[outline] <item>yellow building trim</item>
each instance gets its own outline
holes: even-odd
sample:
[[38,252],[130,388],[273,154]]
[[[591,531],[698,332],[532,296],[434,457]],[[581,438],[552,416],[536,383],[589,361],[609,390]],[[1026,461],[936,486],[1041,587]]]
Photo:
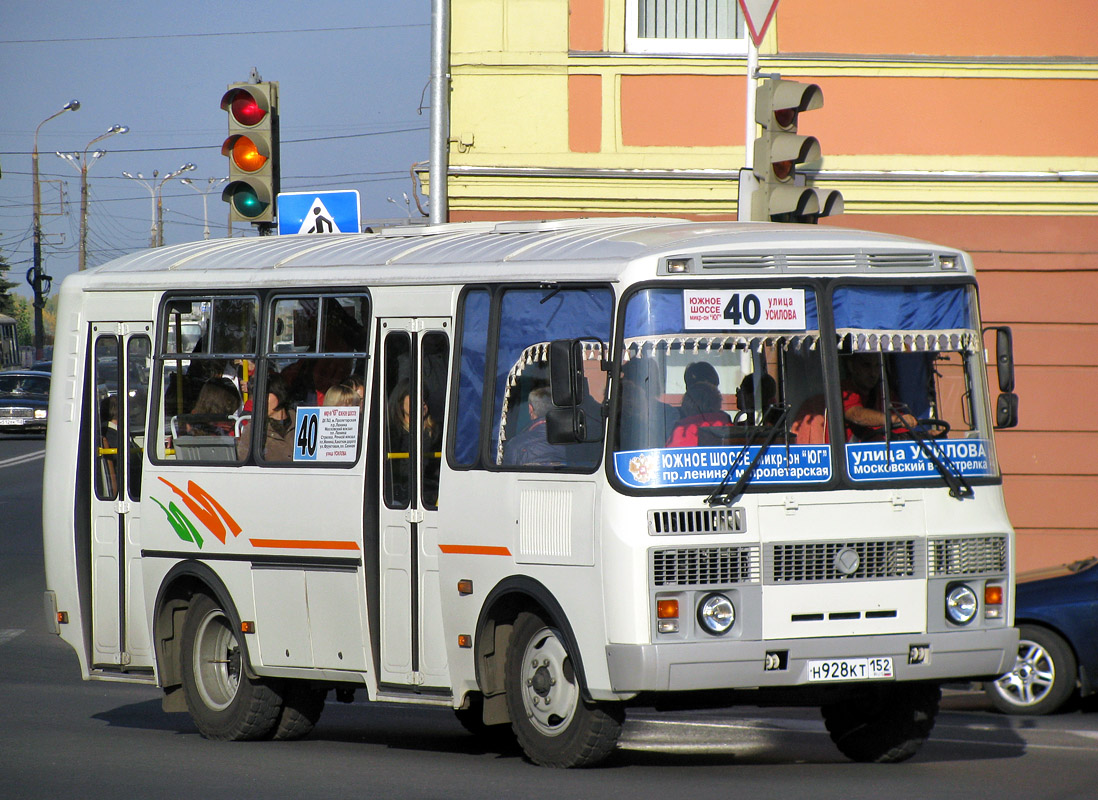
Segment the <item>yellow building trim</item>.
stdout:
[[[707,178],[678,178],[663,176],[589,174],[568,176],[539,175],[535,172],[518,175],[489,174],[485,175],[453,174],[449,177],[450,211],[497,211],[501,217],[514,212],[643,214],[714,214],[735,215],[738,186],[732,175]],[[1063,215],[1078,216],[1098,214],[1098,181],[997,181],[909,180],[852,180],[821,180],[815,185],[843,192],[847,214],[896,214]]]

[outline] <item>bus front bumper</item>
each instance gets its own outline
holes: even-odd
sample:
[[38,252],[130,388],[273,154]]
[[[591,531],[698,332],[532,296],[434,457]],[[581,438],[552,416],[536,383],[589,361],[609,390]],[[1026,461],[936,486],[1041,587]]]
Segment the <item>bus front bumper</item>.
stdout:
[[846,638],[790,639],[786,640],[685,642],[636,645],[612,644],[606,647],[612,691],[622,693],[784,687],[826,683],[820,679],[820,662],[891,657],[892,679],[900,681],[957,681],[1001,675],[1013,667],[1017,655],[1018,633],[1013,627],[990,630],[924,634],[900,634]]

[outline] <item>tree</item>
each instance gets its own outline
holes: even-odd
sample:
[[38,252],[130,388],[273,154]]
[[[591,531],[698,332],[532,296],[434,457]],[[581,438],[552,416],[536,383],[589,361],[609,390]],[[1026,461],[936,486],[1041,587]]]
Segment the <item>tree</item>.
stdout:
[[33,308],[29,300],[19,295],[6,295],[11,302],[11,310],[5,313],[15,318],[17,323],[17,334],[19,342],[23,344],[31,344],[34,340]]
[[9,290],[18,285],[18,284],[7,279],[7,273],[10,268],[5,259],[2,253],[0,253],[0,312],[12,316],[13,302],[13,296],[9,294]]

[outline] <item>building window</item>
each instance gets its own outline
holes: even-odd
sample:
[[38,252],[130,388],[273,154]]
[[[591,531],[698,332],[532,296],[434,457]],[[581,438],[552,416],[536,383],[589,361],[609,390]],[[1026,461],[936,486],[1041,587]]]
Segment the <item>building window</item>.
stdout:
[[691,55],[726,55],[746,52],[745,24],[742,13],[736,0],[626,0],[626,51],[636,53],[657,53]]

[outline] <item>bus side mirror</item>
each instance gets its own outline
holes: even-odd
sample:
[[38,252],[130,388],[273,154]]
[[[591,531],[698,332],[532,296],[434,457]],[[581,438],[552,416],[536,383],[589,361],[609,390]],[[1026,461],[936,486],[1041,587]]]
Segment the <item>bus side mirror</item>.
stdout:
[[553,444],[597,442],[602,440],[601,408],[589,395],[584,370],[584,348],[582,339],[550,341],[549,360],[550,386],[554,408],[549,411],[546,418],[546,432],[548,441]]
[[549,360],[550,381],[553,404],[560,408],[568,408],[576,405],[582,398],[580,393],[583,375],[582,342],[578,340],[562,340],[550,341]]
[[1013,392],[1015,383],[1014,376],[1014,365],[1011,327],[1006,326],[991,328],[996,331],[996,370],[1000,392]]
[[1018,396],[1012,392],[1007,392],[999,395],[996,405],[996,418],[995,427],[998,429],[1010,428],[1015,427],[1018,423]]
[[996,334],[996,345],[995,352],[997,381],[1001,392],[996,403],[996,428],[1012,428],[1018,424],[1018,397],[1014,392],[1015,383],[1012,332],[1010,326],[992,326],[984,331],[994,330]]

